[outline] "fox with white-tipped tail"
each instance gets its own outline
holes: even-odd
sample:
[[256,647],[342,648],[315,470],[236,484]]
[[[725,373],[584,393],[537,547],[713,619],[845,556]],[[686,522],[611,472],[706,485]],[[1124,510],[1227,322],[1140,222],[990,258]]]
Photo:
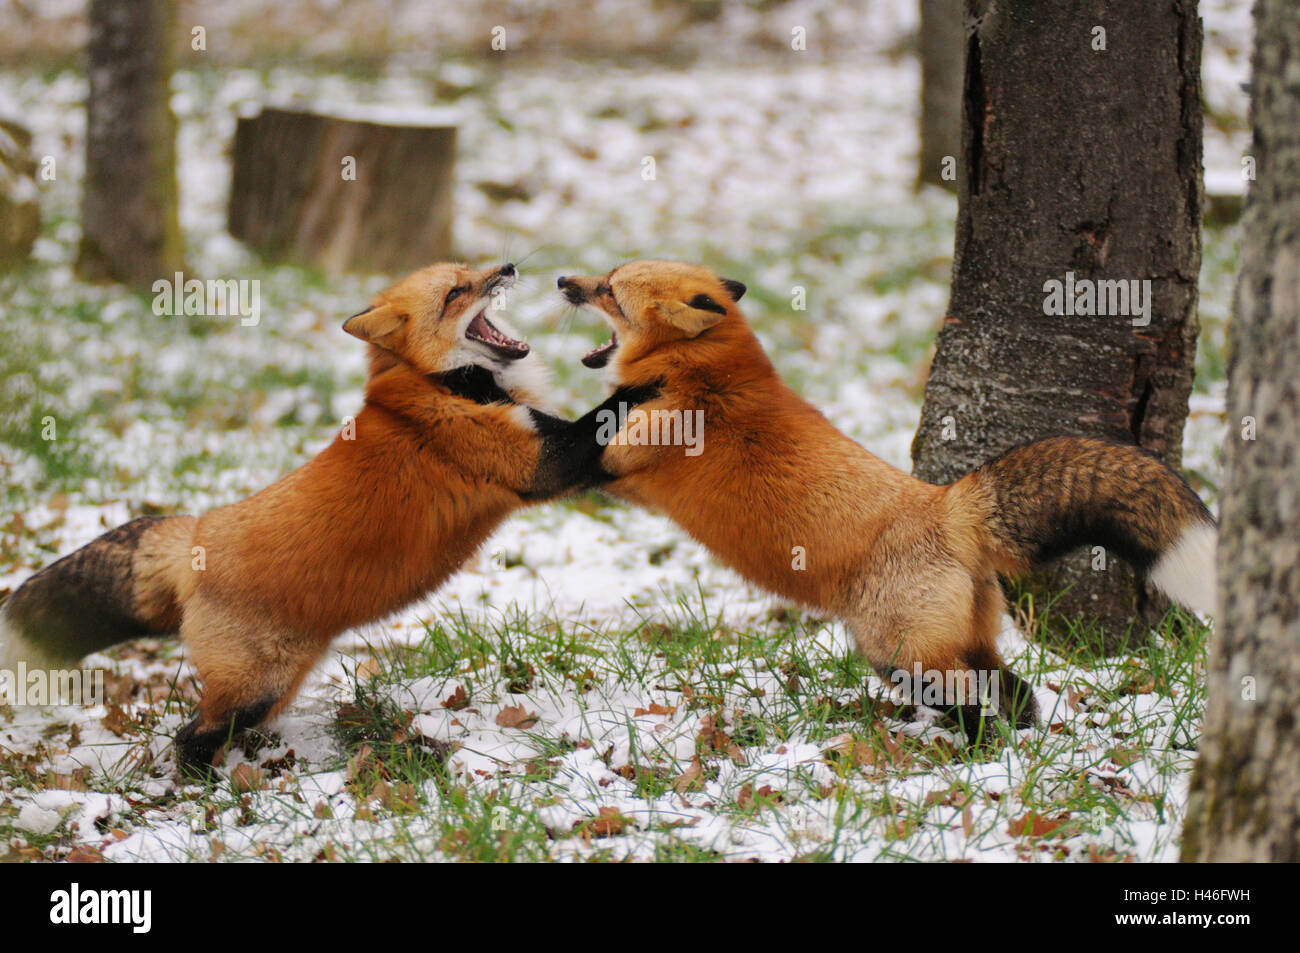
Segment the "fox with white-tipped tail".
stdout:
[[[370,371],[364,405],[346,430],[313,460],[248,499],[196,516],[138,519],[118,527],[26,579],[0,610],[0,668],[62,668],[95,651],[141,635],[179,632],[204,685],[197,717],[175,737],[183,766],[203,771],[231,735],[260,723],[286,706],[337,634],[377,620],[433,592],[473,554],[496,527],[517,509],[599,481],[599,407],[577,421],[562,420],[527,406],[541,397],[525,341],[517,340],[494,308],[497,292],[516,278],[513,264],[480,271],[447,262],[420,270],[378,295],[370,307],[348,319],[342,329],[370,345]],[[635,394],[621,394],[616,402],[639,400]]]
[[[1033,692],[1003,664],[995,645],[1005,607],[998,574],[1015,577],[1083,545],[1104,545],[1179,604],[1214,615],[1216,526],[1208,510],[1182,476],[1140,447],[1084,437],[1058,436],[1015,447],[948,486],[930,485],[880,460],[845,435],[781,381],[737,306],[746,286],[699,266],[671,261],[633,261],[604,275],[562,277],[558,288],[570,303],[598,312],[613,331],[613,338],[581,359],[588,367],[603,368],[612,387],[654,386],[660,393],[641,413],[700,413],[704,422],[703,452],[687,455],[680,446],[616,437],[603,452],[601,467],[616,477],[604,490],[669,515],[733,570],[767,590],[842,619],[866,659],[886,678],[916,670],[961,674],[970,683],[1001,685],[996,709],[1022,728],[1037,722]],[[977,736],[988,706],[961,704],[945,693],[970,734]]]

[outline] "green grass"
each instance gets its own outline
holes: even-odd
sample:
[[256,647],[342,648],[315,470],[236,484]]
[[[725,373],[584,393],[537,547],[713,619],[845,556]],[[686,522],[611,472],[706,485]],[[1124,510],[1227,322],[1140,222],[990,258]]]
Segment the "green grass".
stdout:
[[[1186,775],[1204,707],[1206,628],[1171,616],[1151,641],[1123,656],[1105,657],[1094,632],[1077,625],[1052,653],[1035,643],[1010,663],[1026,679],[1060,687],[1066,711],[1046,712],[1042,729],[1022,737],[995,723],[981,747],[953,746],[937,728],[919,729],[914,708],[894,706],[862,660],[834,645],[827,621],[789,609],[750,622],[717,617],[718,594],[686,591],[664,596],[638,618],[614,620],[508,610],[486,617],[430,612],[421,639],[352,672],[347,685],[317,690],[331,754],[308,763],[273,734],[249,734],[234,754],[242,774],[207,785],[174,786],[169,739],[192,714],[194,687],[176,679],[176,645],[137,652],[161,674],[162,699],[150,706],[129,698],[105,769],[62,778],[50,765],[98,721],[49,721],[29,750],[0,752],[0,859],[62,859],[80,842],[67,821],[39,836],[15,825],[34,793],[70,785],[119,796],[98,829],[108,837],[176,825],[196,834],[187,848],[194,859],[457,860],[648,859],[703,863],[746,858],[750,836],[783,838],[785,858],[816,862],[872,854],[898,860],[965,857],[1005,841],[1008,827],[1033,814],[1047,822],[1014,839],[1025,856],[1111,859],[1151,850],[1138,826],[1177,815],[1165,796]],[[329,329],[362,304],[380,283],[249,261],[238,276],[260,280],[263,325],[255,337],[231,321],[159,318],[148,295],[66,281],[64,265],[38,262],[0,276],[0,513],[0,573],[41,564],[64,548],[61,525],[26,517],[61,494],[92,506],[121,499],[134,511],[202,508],[249,494],[301,462],[333,433],[362,374],[338,370],[336,350],[355,343],[288,317],[304,310]],[[943,306],[911,314],[911,300],[944,301],[950,265],[952,199],[922,195],[916,221],[838,220],[835,210],[770,251],[703,246],[694,258],[748,284],[747,309],[790,383],[820,404],[835,398],[838,382],[857,375],[868,381],[883,355],[908,371],[925,365]],[[448,770],[448,742],[424,736],[419,722],[458,692],[473,745],[494,711],[505,705],[566,707],[568,730],[549,718],[507,731],[524,756],[494,763],[486,778]],[[1220,385],[1237,238],[1231,228],[1205,231],[1197,390]],[[850,322],[858,315],[828,291],[844,273],[863,294],[887,302],[880,347],[846,355],[829,372],[812,357],[812,322]],[[612,263],[610,249],[597,239],[580,249],[541,248],[523,267],[541,280],[564,267],[603,272]],[[45,239],[75,219],[76,190],[60,181],[46,206]],[[786,288],[766,277],[794,259],[808,288],[809,312],[794,312]],[[556,380],[573,395],[595,395],[597,378],[570,359],[556,366]],[[621,505],[589,493],[557,504],[612,525]],[[705,815],[721,819],[738,838],[704,843],[695,837]],[[764,765],[795,744],[816,752],[805,761],[773,772]],[[661,733],[632,713],[653,703],[674,709]],[[598,321],[567,314],[557,327],[602,339]],[[896,384],[900,411],[911,413],[920,397],[913,382]],[[1141,757],[1154,780],[1145,787],[1120,763]],[[651,564],[673,558],[672,545],[645,551]],[[212,93],[222,76],[203,73],[198,84]],[[413,684],[441,686],[416,703]],[[55,419],[57,439],[41,436],[46,417]],[[333,778],[339,789],[323,796],[317,784]],[[964,833],[963,847],[948,843],[954,825]]]
[[[678,714],[714,716],[723,734],[695,739],[700,783],[723,783],[707,810],[741,830],[753,826],[789,831],[792,860],[844,859],[874,833],[885,859],[933,857],[945,829],[966,823],[971,851],[1034,814],[1046,828],[1036,836],[1032,820],[1021,840],[1024,853],[1048,858],[1080,855],[1079,839],[1114,833],[1112,852],[1138,848],[1125,823],[1135,814],[1161,818],[1169,808],[1161,797],[1140,796],[1127,781],[1097,782],[1119,766],[1144,757],[1170,785],[1185,768],[1176,751],[1195,746],[1204,702],[1205,628],[1171,616],[1152,643],[1129,657],[1094,655],[1084,638],[1070,659],[1051,659],[1037,646],[1012,663],[1024,675],[1076,691],[1098,727],[1081,751],[1077,716],[1045,711],[1044,727],[1022,738],[996,723],[986,744],[973,748],[952,744],[932,729],[918,736],[901,733],[915,713],[869,690],[863,663],[823,644],[824,623],[792,615],[747,627],[720,626],[700,601],[682,597],[674,621],[614,628],[575,625],[567,619],[507,614],[486,624],[451,615],[428,624],[423,640],[363,667],[337,696],[331,729],[338,755],[330,764],[305,766],[286,754],[279,738],[252,733],[237,744],[247,767],[215,785],[156,792],[172,766],[159,756],[168,740],[159,726],[168,711],[188,718],[188,704],[174,695],[156,709],[137,710],[117,768],[82,780],[88,789],[121,793],[130,805],[103,828],[126,832],[184,816],[208,852],[219,843],[217,860],[272,859],[301,853],[308,829],[323,829],[321,859],[419,859],[439,856],[470,861],[531,861],[565,857],[622,860],[618,841],[649,839],[636,856],[691,862],[737,859],[744,847],[695,844],[678,829],[671,809],[682,791],[700,802],[699,792],[681,785],[684,761],[627,711],[622,720],[630,754],[616,769],[620,795],[645,809],[558,825],[542,811],[573,796],[572,757],[591,741],[556,733],[545,720],[518,733],[534,753],[484,779],[453,776],[445,766],[449,745],[422,736],[407,690],[415,680],[430,678],[464,690],[459,711],[567,697],[593,712],[626,695],[668,698]],[[0,843],[9,843],[11,859],[63,856],[78,840],[67,826],[35,837],[13,827],[13,807],[0,807]],[[799,768],[778,786],[763,781],[762,757],[796,740],[825,746],[825,774]],[[58,786],[36,759],[0,758],[0,789],[12,794]],[[304,774],[341,771],[350,823],[336,822],[336,807],[302,795]],[[992,798],[980,777],[1010,756],[1025,770],[1013,788]],[[800,810],[828,819],[814,836],[799,829]],[[1139,691],[1170,706],[1157,716],[1137,705]],[[51,747],[65,743],[71,725],[54,723],[47,728]],[[780,692],[755,690],[763,672],[777,674]],[[919,797],[905,782],[931,778],[931,793]]]

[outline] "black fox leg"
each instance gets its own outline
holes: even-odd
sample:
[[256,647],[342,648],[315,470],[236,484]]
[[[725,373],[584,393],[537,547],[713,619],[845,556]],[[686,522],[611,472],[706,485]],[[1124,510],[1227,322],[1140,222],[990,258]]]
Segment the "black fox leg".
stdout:
[[218,719],[206,720],[201,716],[196,718],[183,727],[173,739],[179,765],[184,772],[199,775],[211,774],[213,757],[227,742],[244,731],[261,723],[271,711],[277,700],[273,698],[266,698],[254,703],[234,710]]
[[543,439],[543,448],[531,490],[523,496],[528,499],[546,498],[571,489],[601,486],[612,478],[600,465],[605,444],[600,440],[602,429],[607,427],[611,419],[618,420],[621,407],[629,409],[659,396],[658,388],[653,385],[619,388],[602,403],[577,420],[570,422],[530,409],[534,426]]

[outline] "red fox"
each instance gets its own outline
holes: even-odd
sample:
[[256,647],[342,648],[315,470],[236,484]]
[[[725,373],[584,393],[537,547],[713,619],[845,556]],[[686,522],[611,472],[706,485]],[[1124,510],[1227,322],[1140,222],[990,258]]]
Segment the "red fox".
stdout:
[[[616,478],[603,487],[609,493],[667,514],[728,566],[761,587],[842,619],[863,655],[883,677],[900,685],[899,672],[952,673],[954,685],[998,685],[996,707],[1020,728],[1037,723],[1033,691],[1005,666],[995,646],[1005,605],[997,574],[1016,575],[1089,542],[1114,550],[1177,603],[1214,615],[1216,524],[1204,504],[1178,473],[1141,448],[1084,437],[1057,436],[1015,447],[948,486],[929,485],[880,460],[843,434],[781,381],[737,307],[746,287],[693,264],[634,260],[603,276],[561,277],[557,284],[568,302],[598,311],[613,330],[613,338],[581,359],[588,367],[604,367],[617,387],[654,386],[661,396],[639,407],[638,414],[703,412],[703,444],[689,454],[663,440],[635,440],[630,422],[604,449],[601,467]],[[982,729],[980,709],[945,691],[944,704],[974,739]]]
[[368,309],[349,318],[342,329],[369,344],[370,361],[364,406],[352,424],[312,461],[247,499],[197,517],[140,518],[114,529],[28,578],[0,609],[0,668],[61,667],[99,649],[145,634],[179,632],[204,686],[197,717],[177,734],[175,744],[182,767],[204,769],[229,737],[281,711],[339,632],[386,616],[437,589],[509,514],[520,507],[601,480],[595,432],[597,409],[572,424],[523,405],[542,397],[527,343],[517,339],[493,307],[494,295],[516,278],[513,264],[479,272],[458,264],[436,264],[414,273],[378,295]]

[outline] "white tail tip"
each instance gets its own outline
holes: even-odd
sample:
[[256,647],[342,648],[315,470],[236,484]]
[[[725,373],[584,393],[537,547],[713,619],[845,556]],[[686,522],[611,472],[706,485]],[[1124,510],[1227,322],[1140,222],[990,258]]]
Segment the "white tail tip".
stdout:
[[1198,522],[1183,530],[1174,545],[1158,558],[1150,575],[1152,583],[1175,602],[1192,610],[1213,617],[1217,617],[1217,569],[1216,564],[1217,528],[1210,524]]
[[50,653],[43,651],[24,636],[17,626],[12,623],[4,609],[0,608],[0,670],[15,671],[20,662],[26,663],[28,669],[43,669],[50,670],[62,667],[56,657]]

